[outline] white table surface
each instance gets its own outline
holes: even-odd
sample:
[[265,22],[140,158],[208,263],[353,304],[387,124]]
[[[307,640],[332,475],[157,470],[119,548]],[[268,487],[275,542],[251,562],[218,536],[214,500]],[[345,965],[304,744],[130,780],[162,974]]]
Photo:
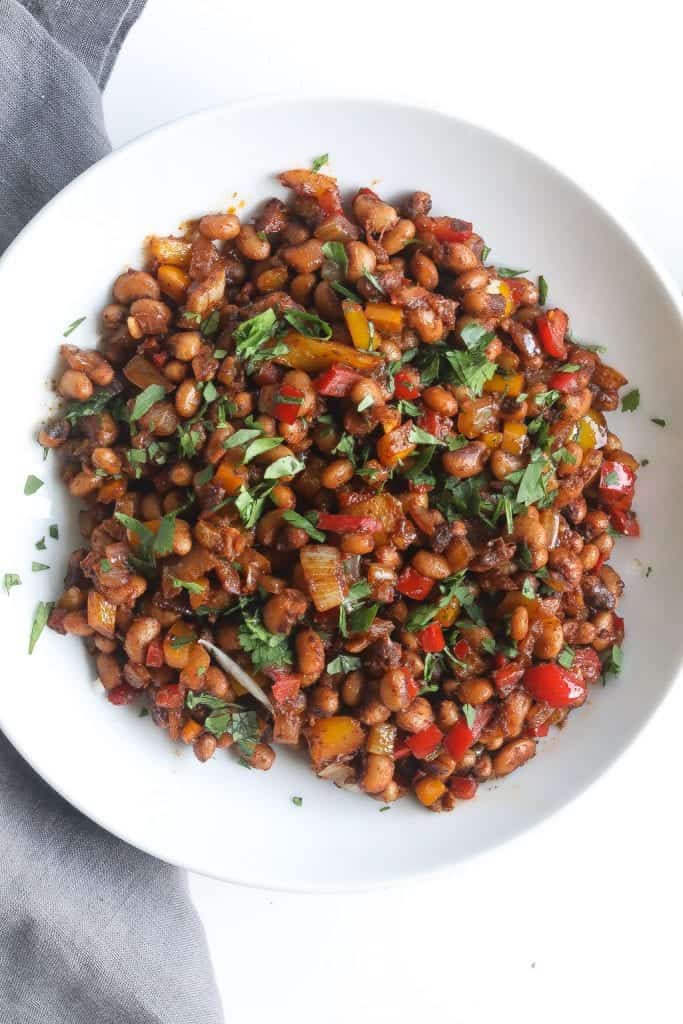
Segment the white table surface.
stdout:
[[[579,801],[529,835],[455,871],[449,880],[364,895],[297,896],[245,889],[190,875],[191,892],[205,926],[227,1019],[259,1023],[271,1016],[282,1024],[400,1024],[437,1019],[456,1024],[505,1018],[506,1024],[546,1022],[680,1020],[679,965],[683,849],[678,756],[683,694],[679,685],[626,756]],[[649,4],[499,2],[465,5],[453,2],[309,4],[229,4],[216,0],[152,0],[128,38],[104,96],[107,124],[115,147],[178,115],[233,99],[262,94],[338,92],[428,101],[511,136],[557,164],[631,222],[683,284],[683,136],[680,130],[680,17],[669,2],[650,0]]]

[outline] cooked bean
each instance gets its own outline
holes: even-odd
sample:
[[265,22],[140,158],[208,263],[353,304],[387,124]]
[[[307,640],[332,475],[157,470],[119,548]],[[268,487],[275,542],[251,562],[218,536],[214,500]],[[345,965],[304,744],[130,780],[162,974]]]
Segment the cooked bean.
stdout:
[[197,382],[193,377],[182,381],[175,394],[175,407],[178,414],[182,417],[187,419],[195,415],[201,404],[202,396],[197,386]]
[[143,334],[162,334],[166,332],[169,326],[171,318],[171,310],[165,303],[153,299],[143,298],[134,301],[130,308],[131,316]]
[[312,238],[297,245],[286,247],[281,250],[281,255],[285,262],[295,270],[297,274],[311,274],[321,268],[323,261],[322,244],[317,238]]
[[315,679],[321,675],[325,666],[325,654],[321,637],[312,629],[305,629],[298,632],[295,638],[295,642],[298,670],[305,675]]
[[157,637],[161,630],[160,623],[153,617],[141,617],[134,620],[126,634],[124,646],[127,655],[135,664],[144,664],[147,647],[151,641]]
[[392,780],[394,771],[394,763],[392,758],[385,754],[379,754],[369,753],[366,758],[365,769],[361,781],[361,786],[367,793],[376,794],[383,792]]
[[114,285],[113,293],[117,302],[128,305],[137,300],[144,299],[158,300],[160,296],[159,286],[155,278],[146,272],[129,270],[118,277]]
[[250,260],[258,261],[267,259],[271,253],[271,246],[267,237],[260,237],[253,225],[242,225],[239,234],[236,239],[236,244],[237,248],[243,257]]
[[65,398],[80,401],[86,401],[93,395],[93,386],[92,382],[84,372],[69,369],[64,372],[59,381],[57,389],[60,395]]
[[427,578],[438,580],[447,578],[451,573],[450,567],[447,560],[442,556],[422,548],[413,557],[412,563],[416,571]]
[[443,467],[449,475],[464,479],[477,475],[481,472],[488,456],[488,447],[482,442],[473,440],[473,442],[455,451],[446,452],[442,457]]
[[428,701],[422,697],[416,697],[408,707],[397,712],[396,716],[396,725],[407,732],[414,733],[419,732],[433,722],[434,718],[434,713],[432,708]]
[[233,214],[220,214],[206,215],[201,218],[198,225],[200,233],[207,239],[224,241],[231,240],[237,237],[240,232],[241,227],[238,217]]
[[307,603],[303,595],[297,590],[288,588],[281,594],[271,597],[265,604],[263,608],[263,617],[266,627],[270,632],[288,634],[299,619],[305,614]]
[[509,774],[535,756],[536,746],[534,739],[523,737],[512,740],[500,748],[492,759],[493,772],[496,776],[501,777]]

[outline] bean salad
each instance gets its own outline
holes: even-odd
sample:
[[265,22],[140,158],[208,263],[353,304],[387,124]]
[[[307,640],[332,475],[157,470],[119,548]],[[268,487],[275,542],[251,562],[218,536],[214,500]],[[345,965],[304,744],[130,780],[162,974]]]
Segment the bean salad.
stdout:
[[226,747],[251,769],[270,769],[279,745],[304,748],[317,775],[366,792],[386,806],[410,791],[432,811],[448,811],[474,796],[480,782],[511,773],[535,756],[539,740],[585,702],[589,688],[620,668],[624,624],[616,609],[624,584],[609,562],[616,535],[638,536],[639,523],[631,507],[639,464],[609,429],[604,414],[617,408],[625,376],[602,360],[599,348],[573,340],[566,312],[549,304],[547,282],[492,262],[489,247],[469,222],[433,213],[431,195],[418,191],[393,205],[365,186],[345,201],[323,158],[278,176],[290,199],[269,198],[253,219],[213,212],[185,224],[182,235],[147,238],[144,269],[128,269],[115,280],[97,351],[64,342],[57,391],[65,401],[59,415],[40,430],[39,444],[58,451],[64,485],[83,504],[78,520],[84,544],[69,559],[63,594],[45,616],[51,630],[83,637],[111,705],[132,704],[204,762]]

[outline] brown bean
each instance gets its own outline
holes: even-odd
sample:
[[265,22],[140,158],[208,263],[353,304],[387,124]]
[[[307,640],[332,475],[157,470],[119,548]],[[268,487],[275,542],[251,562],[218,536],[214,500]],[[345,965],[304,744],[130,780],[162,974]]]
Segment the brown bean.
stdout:
[[311,274],[320,269],[323,262],[322,242],[315,238],[311,238],[298,245],[285,247],[280,250],[279,254],[285,262],[295,270],[297,274]]
[[321,482],[324,487],[334,490],[344,485],[353,477],[355,470],[353,463],[348,458],[340,458],[329,463],[321,475]]
[[364,277],[366,273],[374,273],[376,266],[376,257],[374,252],[365,243],[358,241],[352,241],[346,244],[346,249],[348,261],[348,266],[346,272],[346,277],[348,281],[354,283]]
[[177,332],[169,336],[167,344],[176,359],[185,362],[189,362],[198,355],[204,343],[202,336],[199,331],[183,331]]
[[70,369],[64,372],[59,381],[57,389],[61,396],[68,399],[80,401],[86,401],[93,395],[93,384],[89,377],[83,372]]
[[526,717],[532,702],[531,696],[523,690],[515,690],[506,697],[502,704],[500,711],[500,719],[506,738],[513,738],[519,735],[523,728]]
[[494,774],[499,777],[505,776],[524,764],[536,754],[536,745],[533,739],[526,737],[521,737],[510,741],[500,748],[493,758],[492,763]]
[[360,783],[363,790],[370,794],[378,794],[383,792],[393,779],[394,767],[394,759],[385,754],[379,754],[369,753],[366,758],[365,767]]
[[426,388],[422,395],[422,398],[426,405],[441,415],[451,417],[457,413],[458,409],[458,403],[454,396],[445,388],[438,385]]
[[271,245],[267,238],[260,237],[253,225],[242,225],[239,235],[237,236],[235,244],[240,253],[248,260],[258,261],[267,259],[271,254]]
[[130,313],[138,327],[143,334],[153,335],[166,333],[171,321],[171,309],[164,303],[155,299],[143,298],[134,301],[130,308]]
[[413,276],[420,286],[430,291],[434,291],[438,285],[439,281],[439,273],[436,265],[430,257],[418,249],[413,255],[410,262],[410,269]]
[[463,479],[478,475],[482,470],[487,458],[489,449],[482,441],[474,441],[458,450],[446,453],[441,457],[444,468],[449,475]]
[[462,703],[477,705],[486,703],[494,697],[494,689],[491,683],[485,678],[475,678],[461,682],[458,687],[458,696]]
[[157,300],[160,296],[160,291],[158,283],[151,275],[145,272],[129,270],[118,277],[114,283],[113,294],[117,302],[127,305],[139,299],[150,299]]
[[206,238],[210,240],[219,240],[224,241],[231,240],[237,237],[240,232],[241,227],[239,218],[233,214],[228,213],[224,214],[212,214],[203,216],[200,220],[198,225],[200,233]]
[[319,635],[312,629],[307,628],[298,632],[295,638],[295,646],[298,670],[302,673],[315,679],[321,675],[325,667],[325,653],[323,644]]
[[178,414],[184,418],[189,418],[195,415],[201,404],[202,396],[197,386],[197,381],[193,378],[189,378],[182,381],[175,394],[175,407]]
[[316,310],[323,320],[330,321],[338,321],[343,319],[343,314],[340,297],[327,281],[320,281],[315,289],[314,296],[314,303]]
[[310,303],[311,295],[317,283],[317,278],[315,274],[310,273],[308,274],[300,274],[293,278],[289,286],[290,293],[295,302],[301,305],[306,306]]
[[495,448],[491,455],[490,464],[490,469],[494,477],[499,480],[503,480],[510,474],[523,468],[525,461],[522,456],[506,452],[501,448]]
[[400,711],[396,715],[396,723],[398,727],[408,732],[415,733],[420,731],[434,721],[434,713],[432,708],[428,701],[422,697],[417,697],[408,707]]
[[444,327],[442,319],[431,309],[426,307],[419,307],[414,309],[408,309],[406,318],[408,326],[417,332],[422,342],[428,344],[432,344],[438,341],[442,338],[444,331]]
[[262,743],[257,743],[251,756],[246,758],[249,765],[254,769],[266,771],[270,769],[275,759],[275,751],[268,744]]
[[374,545],[374,538],[372,534],[368,533],[352,533],[341,536],[340,546],[342,551],[347,554],[362,555],[368,554],[373,551]]
[[516,643],[522,641],[527,635],[529,628],[529,616],[527,608],[523,606],[519,606],[512,612],[509,629],[511,639]]
[[158,636],[161,630],[160,623],[154,618],[148,616],[135,618],[125,635],[124,647],[127,655],[135,664],[144,664],[147,648],[150,642]]
[[121,668],[117,659],[110,654],[104,653],[97,654],[96,663],[98,676],[105,690],[112,690],[121,683],[122,679]]
[[266,627],[272,633],[288,634],[299,619],[305,614],[307,606],[306,599],[299,590],[288,588],[281,593],[270,598],[263,607],[263,620]]
[[382,675],[379,685],[379,695],[384,704],[392,711],[397,712],[406,709],[411,702],[410,698],[409,677],[405,668],[394,668],[387,671]]
[[412,561],[413,566],[418,573],[430,579],[437,580],[444,579],[452,573],[447,558],[426,549],[421,549],[414,554]]
[[193,745],[193,750],[194,754],[199,761],[203,763],[210,759],[216,751],[216,739],[211,733],[202,733],[195,741]]
[[533,650],[535,657],[544,660],[551,660],[557,657],[564,645],[564,637],[562,625],[557,617],[550,617],[543,621],[540,635],[536,641]]
[[350,707],[355,707],[360,703],[364,682],[362,673],[358,671],[354,671],[347,675],[341,687],[341,697],[344,704]]
[[458,242],[444,243],[441,254],[437,261],[443,268],[455,274],[459,274],[477,267],[479,264],[479,259],[471,249],[463,243]]
[[395,226],[387,231],[382,238],[382,245],[386,252],[391,256],[401,251],[415,236],[415,226],[412,220],[406,219],[399,219]]
[[339,708],[339,696],[336,690],[329,685],[319,684],[311,688],[308,693],[309,707],[310,712],[317,717],[330,717],[338,713]]

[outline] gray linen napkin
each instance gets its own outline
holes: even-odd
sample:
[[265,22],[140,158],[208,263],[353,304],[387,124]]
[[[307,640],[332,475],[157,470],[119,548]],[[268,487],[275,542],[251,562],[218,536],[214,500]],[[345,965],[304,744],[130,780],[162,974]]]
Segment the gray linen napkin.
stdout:
[[[63,801],[34,773],[0,733],[0,1024],[220,1024],[223,1019],[201,926],[189,900],[184,874],[110,836]],[[67,182],[109,150],[102,120],[100,93],[127,32],[145,5],[141,0],[0,0],[0,251],[38,208]]]

